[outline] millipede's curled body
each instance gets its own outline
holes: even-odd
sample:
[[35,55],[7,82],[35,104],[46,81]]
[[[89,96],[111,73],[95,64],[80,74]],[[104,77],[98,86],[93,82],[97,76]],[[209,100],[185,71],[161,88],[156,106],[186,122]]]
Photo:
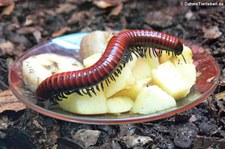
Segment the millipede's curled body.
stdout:
[[[105,81],[107,85],[112,81],[115,81],[117,76],[119,75],[127,62],[132,59],[131,53],[134,53],[136,56],[145,57],[148,51],[150,55],[150,48],[152,48],[154,54],[160,55],[162,49],[168,52],[171,52],[175,55],[180,55],[183,50],[183,45],[181,41],[177,38],[173,36],[163,33],[151,30],[129,30],[127,31],[123,31],[114,35],[110,40],[107,46],[105,51],[102,56],[95,64],[90,67],[81,70],[64,72],[52,75],[43,81],[38,87],[36,91],[36,96],[39,97],[39,100],[49,99],[58,100],[66,96],[64,94],[70,94],[75,92],[79,94],[88,94],[90,97],[97,90],[103,90],[103,82]],[[161,49],[157,53],[155,49]]]

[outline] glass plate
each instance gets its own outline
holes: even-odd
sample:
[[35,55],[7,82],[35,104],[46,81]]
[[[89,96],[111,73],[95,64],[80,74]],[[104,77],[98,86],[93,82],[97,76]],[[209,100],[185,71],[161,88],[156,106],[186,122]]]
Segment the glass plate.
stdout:
[[76,33],[56,38],[50,41],[37,46],[27,51],[15,61],[10,70],[9,75],[9,83],[12,91],[18,99],[19,99],[28,107],[38,112],[51,117],[67,121],[83,123],[90,124],[117,124],[136,123],[150,121],[165,118],[171,116],[189,109],[197,105],[205,100],[214,90],[216,88],[220,72],[219,67],[217,63],[213,58],[213,57],[206,53],[202,47],[190,44],[186,44],[193,49],[193,57],[196,68],[199,75],[197,78],[196,84],[192,87],[190,94],[188,96],[177,101],[177,106],[173,108],[155,113],[144,115],[127,113],[115,115],[110,114],[98,115],[83,115],[73,114],[62,110],[56,105],[52,105],[48,102],[38,102],[35,98],[34,93],[27,88],[21,75],[21,71],[22,61],[27,58],[31,56],[36,55],[43,53],[48,53],[52,52],[73,57],[80,59],[79,54],[80,45],[81,39],[89,33]]

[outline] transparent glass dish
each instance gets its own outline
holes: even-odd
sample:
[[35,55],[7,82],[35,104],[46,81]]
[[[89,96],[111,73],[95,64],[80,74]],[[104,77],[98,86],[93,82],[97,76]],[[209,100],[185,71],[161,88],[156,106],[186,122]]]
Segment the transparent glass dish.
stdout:
[[40,102],[35,99],[35,94],[28,89],[25,84],[23,78],[21,74],[22,61],[31,56],[40,54],[45,53],[56,53],[77,58],[78,60],[80,59],[79,52],[80,47],[80,43],[83,37],[89,33],[76,33],[56,38],[48,42],[39,45],[27,51],[15,61],[10,70],[9,75],[9,81],[10,87],[12,91],[18,99],[22,101],[27,107],[45,115],[58,119],[73,122],[83,123],[90,124],[116,124],[137,123],[156,120],[172,116],[176,114],[187,110],[199,104],[209,97],[216,87],[220,73],[219,67],[217,63],[212,56],[205,52],[203,48],[195,45],[187,44],[193,51],[193,57],[196,68],[199,75],[197,78],[196,84],[192,87],[191,91],[188,96],[177,101],[177,106],[173,108],[162,111],[155,113],[145,115],[126,113],[115,115],[111,114],[95,115],[85,115],[73,114],[65,111],[58,107],[58,105],[53,105],[48,102]]

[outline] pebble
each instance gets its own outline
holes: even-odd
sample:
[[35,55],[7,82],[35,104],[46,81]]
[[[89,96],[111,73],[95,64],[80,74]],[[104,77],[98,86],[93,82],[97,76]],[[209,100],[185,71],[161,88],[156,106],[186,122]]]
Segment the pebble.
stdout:
[[99,130],[95,130],[85,129],[87,130],[83,129],[78,130],[74,135],[73,138],[81,147],[86,148],[88,147],[96,144],[101,133]]

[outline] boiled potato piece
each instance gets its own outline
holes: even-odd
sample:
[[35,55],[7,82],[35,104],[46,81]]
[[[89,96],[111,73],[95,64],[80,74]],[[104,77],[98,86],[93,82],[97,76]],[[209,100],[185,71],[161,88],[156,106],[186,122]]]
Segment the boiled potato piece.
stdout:
[[87,95],[80,96],[80,95],[73,93],[75,94],[67,95],[69,96],[65,99],[62,99],[64,100],[58,102],[60,107],[64,110],[72,113],[83,114],[87,115],[92,114],[103,114],[108,112],[106,99],[103,92],[98,92],[97,95],[98,96],[94,95],[91,97],[90,97]]
[[83,60],[83,64],[86,68],[92,66],[93,65],[101,58],[102,54],[103,53],[97,53],[95,54],[94,54],[88,57]]
[[186,79],[188,83],[190,88],[195,84],[196,78],[196,69],[194,64],[179,64],[181,65],[177,65],[175,66],[179,72],[184,78],[185,79]]
[[153,50],[149,48],[148,50],[150,50],[150,54],[149,56],[148,51],[146,55],[147,61],[151,69],[156,68],[158,66],[159,66],[160,63],[159,62],[158,56],[157,56],[153,54]]
[[43,54],[32,56],[24,60],[22,64],[22,74],[26,84],[27,84],[32,91],[35,91],[39,84],[45,79],[53,74],[66,71],[83,69],[83,65],[80,62],[73,58],[66,56],[62,56],[57,54],[49,53],[45,53],[47,54]]
[[[174,65],[185,64],[193,64],[193,60],[192,58],[193,54],[192,56],[192,51],[189,47],[185,46],[183,46],[183,50],[182,55],[174,56],[171,58],[171,62],[172,61]],[[184,59],[185,57],[185,61]]]
[[[102,56],[102,53],[98,53],[94,54],[88,57],[83,60],[83,64],[86,68],[91,66],[95,64]],[[126,65],[126,67],[130,67],[132,70],[134,66],[135,67],[137,59],[132,53],[133,59],[133,60],[128,62]]]
[[173,64],[171,61],[167,61],[160,65],[155,69],[152,70],[152,78],[153,82],[169,94],[176,99],[179,99],[186,96],[189,92],[190,90],[190,86],[188,82],[181,74]]
[[181,74],[188,82],[190,87],[191,87],[195,84],[196,78],[196,69],[194,63],[193,65],[192,53],[191,49],[188,47],[186,46],[185,45],[182,53],[186,61],[186,63],[184,60],[182,56],[180,55],[176,57],[172,57],[171,60],[173,64],[174,64],[177,69]]
[[142,91],[139,93],[131,111],[134,113],[144,114],[148,114],[160,111],[171,108],[176,106],[176,102],[175,99],[160,88],[158,86],[154,85],[152,86],[144,87]]
[[135,81],[132,74],[132,68],[128,67],[130,66],[128,64],[121,72],[121,73],[118,77],[114,77],[116,78],[116,81],[111,81],[111,83],[107,86],[105,82],[104,83],[104,87],[105,87],[104,91],[105,93],[105,97],[108,98],[112,96],[118,92],[135,83],[133,82]]
[[[107,87],[107,84],[105,82],[103,83],[105,95],[107,99],[108,98],[115,94],[121,90],[126,88],[128,86],[134,83],[134,79],[133,77],[132,70],[136,63],[137,59],[133,54],[133,60],[128,62],[121,72],[118,77],[115,76],[116,81],[114,81],[110,80],[110,82]],[[83,62],[86,68],[87,67],[92,66],[100,58],[102,54],[101,53],[97,53],[97,54],[92,55],[86,58]]]
[[38,61],[37,62],[35,57],[31,57],[23,61],[22,72],[23,77],[25,82],[29,87],[32,91],[35,91],[39,84],[46,78],[50,76],[51,76],[51,71],[46,71],[46,67],[43,67]]
[[136,80],[140,80],[146,78],[151,78],[151,68],[149,64],[148,63],[147,59],[145,58],[138,58],[134,67],[132,71],[134,79]]
[[80,54],[82,59],[84,59],[94,54],[98,53],[102,53],[104,52],[109,41],[113,35],[113,32],[99,31],[95,31],[91,33],[83,38],[81,42]]
[[132,100],[136,100],[137,96],[143,88],[149,84],[150,82],[151,84],[151,78],[146,78],[139,80],[135,81],[135,83],[125,89],[124,89],[120,91],[116,94],[114,95],[117,96],[126,96],[132,99]]
[[107,99],[108,113],[113,113],[115,114],[122,113],[130,111],[130,110],[132,107],[134,103],[133,100],[132,101],[129,97],[123,96],[117,96],[119,97],[114,97]]
[[159,61],[160,63],[161,64],[171,59],[172,56],[172,52],[169,52],[169,53],[163,50],[162,53],[163,54],[159,57]]
[[133,70],[136,65],[137,61],[138,58],[132,53],[132,61],[129,61],[126,65],[125,67],[130,67],[131,70]]

